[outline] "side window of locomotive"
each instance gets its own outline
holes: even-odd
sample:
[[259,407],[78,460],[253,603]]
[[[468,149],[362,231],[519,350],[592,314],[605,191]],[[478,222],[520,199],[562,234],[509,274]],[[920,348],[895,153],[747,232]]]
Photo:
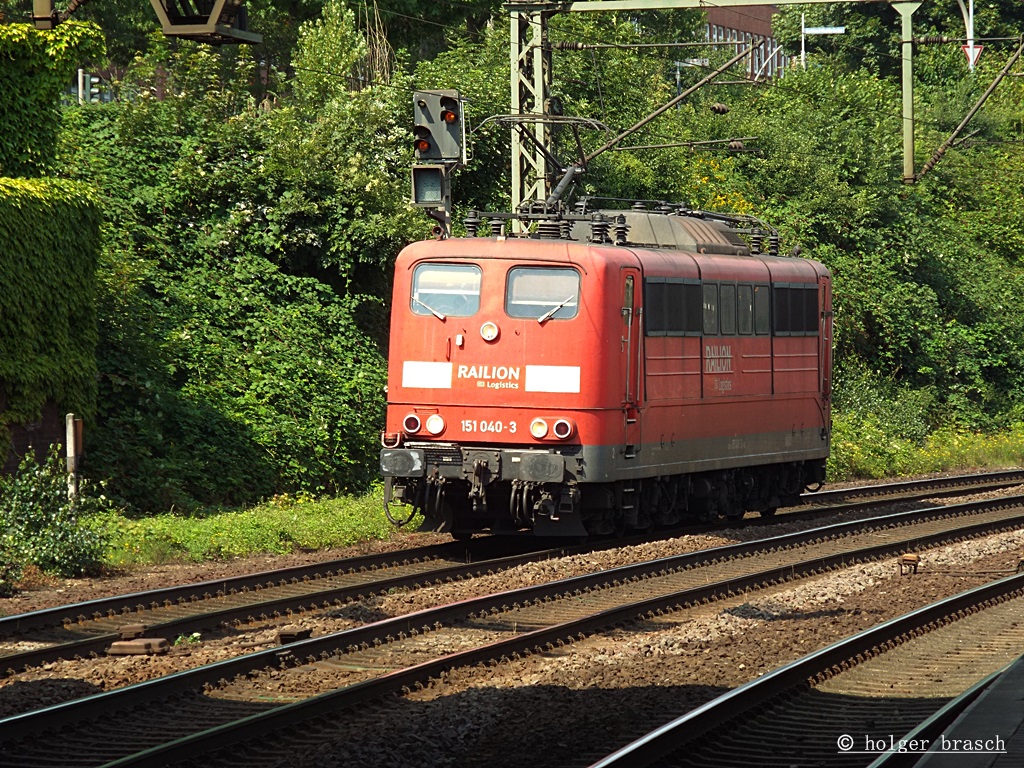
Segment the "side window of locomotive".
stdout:
[[508,316],[516,318],[531,318],[543,322],[549,319],[570,319],[576,316],[579,308],[580,276],[576,270],[564,268],[518,267],[510,270],[507,278],[505,308]]
[[754,309],[753,286],[749,285],[738,285],[737,293],[738,333],[742,335],[751,335],[753,331]]
[[771,331],[771,322],[769,289],[767,285],[753,285],[754,317],[755,333],[759,335],[768,335]]
[[772,292],[773,298],[773,315],[772,330],[775,335],[790,335],[791,329],[791,302],[790,289],[787,287],[775,285]]
[[736,335],[737,316],[736,311],[736,286],[733,284],[721,284],[719,291],[719,310],[721,335]]
[[802,326],[807,334],[812,335],[818,335],[819,329],[820,311],[818,305],[818,286],[815,284],[805,286],[803,291],[804,295],[803,308]]
[[790,284],[773,286],[773,330],[776,335],[796,336],[817,335],[818,325],[817,286],[813,284]]
[[671,336],[700,335],[702,331],[702,293],[699,281],[689,278],[674,278],[654,277],[644,279],[644,304],[645,332],[647,336]]
[[450,316],[463,317],[474,315],[480,308],[481,270],[477,265],[421,263],[414,270],[412,284],[411,307],[413,314],[420,315]]
[[706,283],[703,286],[703,331],[704,335],[718,335],[719,331],[719,315],[718,292],[718,284]]

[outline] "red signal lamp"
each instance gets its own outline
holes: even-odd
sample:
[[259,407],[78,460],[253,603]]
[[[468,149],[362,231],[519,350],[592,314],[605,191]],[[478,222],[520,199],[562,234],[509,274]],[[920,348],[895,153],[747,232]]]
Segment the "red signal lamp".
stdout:
[[440,101],[441,112],[440,117],[443,122],[449,124],[456,122],[459,118],[458,109],[458,103],[455,99],[448,97],[443,97]]
[[413,146],[415,151],[420,152],[426,152],[431,148],[430,133],[429,129],[424,126],[414,126],[414,139]]

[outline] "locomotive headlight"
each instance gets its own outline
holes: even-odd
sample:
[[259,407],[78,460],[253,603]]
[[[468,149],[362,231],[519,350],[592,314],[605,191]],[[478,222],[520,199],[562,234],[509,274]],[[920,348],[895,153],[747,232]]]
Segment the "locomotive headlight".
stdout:
[[494,341],[498,338],[499,332],[498,326],[493,321],[488,321],[483,324],[480,329],[480,333],[483,340],[490,342]]
[[562,440],[569,438],[574,433],[574,426],[572,422],[565,419],[560,419],[554,423],[552,431],[555,437]]
[[418,432],[421,427],[421,422],[419,417],[414,413],[410,413],[403,419],[403,428],[406,433],[412,434]]
[[537,439],[542,439],[548,434],[548,424],[544,419],[536,418],[530,423],[530,432],[533,437]]
[[432,435],[439,435],[445,428],[445,421],[443,417],[438,414],[432,414],[426,420],[425,425],[428,432]]

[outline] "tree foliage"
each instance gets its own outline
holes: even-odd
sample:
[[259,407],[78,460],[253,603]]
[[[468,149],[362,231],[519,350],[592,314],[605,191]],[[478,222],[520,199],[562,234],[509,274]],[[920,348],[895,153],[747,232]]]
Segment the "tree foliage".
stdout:
[[52,446],[44,462],[38,463],[31,452],[23,458],[15,475],[0,478],[0,595],[7,596],[26,566],[34,566],[45,572],[67,577],[95,574],[99,571],[105,544],[102,534],[90,524],[90,517],[106,510],[109,506],[105,497],[88,488],[73,499],[68,498],[67,475],[56,447]]
[[[69,112],[62,156],[65,173],[100,186],[107,201],[107,246],[101,278],[100,417],[88,461],[90,472],[115,479],[110,490],[141,509],[241,503],[284,491],[335,492],[364,489],[373,478],[372,449],[378,443],[386,366],[381,349],[386,264],[420,225],[394,186],[405,179],[404,150],[396,130],[398,104],[392,90],[353,90],[347,79],[297,83],[294,103],[257,103],[248,90],[255,65],[244,55],[224,60],[210,49],[158,41],[126,74],[121,89],[132,96],[119,103]],[[326,45],[347,68],[364,54],[350,16],[339,10],[311,28],[297,59],[315,58]]]
[[[89,472],[112,480],[111,491],[141,510],[244,503],[280,492],[331,492],[365,488],[375,474],[374,454],[382,418],[389,269],[402,245],[428,234],[431,222],[407,204],[412,89],[458,88],[469,99],[471,161],[454,176],[455,209],[504,209],[508,202],[510,125],[487,117],[509,113],[508,21],[490,0],[447,6],[413,0],[376,10],[338,0],[251,3],[252,26],[275,20],[264,47],[217,50],[147,34],[147,22],[130,35],[106,28],[120,73],[116,103],[66,107],[55,168],[63,175],[95,186],[104,218],[99,287],[99,406],[87,459]],[[902,184],[898,41],[892,9],[882,3],[809,8],[808,24],[847,23],[848,35],[814,42],[807,71],[793,67],[772,83],[707,85],[590,163],[569,199],[585,194],[687,202],[697,209],[756,214],[833,270],[836,289],[837,407],[857,420],[914,440],[945,421],[980,429],[1022,419],[1024,316],[1014,299],[1024,287],[1020,258],[1024,229],[1020,77],[1002,84],[960,142],[915,187]],[[653,45],[701,34],[698,12],[557,14],[552,21],[552,41],[602,43],[604,48],[553,52],[555,93],[565,112],[599,128],[555,130],[553,152],[562,167],[593,151],[706,74],[707,69],[679,65],[680,50]],[[995,44],[972,77],[955,47],[920,48],[917,62],[918,166],[956,125],[1001,64]],[[979,12],[979,32],[1001,33],[1013,28],[1012,4],[999,0]],[[958,14],[951,5],[918,11],[921,30],[956,31]],[[693,49],[686,54],[717,67],[731,52]],[[779,18],[782,39],[794,47],[793,10]],[[899,403],[913,403],[912,417],[879,419]],[[743,152],[723,149],[736,137],[747,137]],[[732,107],[726,115],[709,109],[720,101]]]

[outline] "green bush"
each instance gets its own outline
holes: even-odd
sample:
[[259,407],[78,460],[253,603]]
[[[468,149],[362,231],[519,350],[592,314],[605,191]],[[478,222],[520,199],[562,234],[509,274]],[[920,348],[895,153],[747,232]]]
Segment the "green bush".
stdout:
[[106,506],[104,497],[90,495],[91,488],[83,487],[74,501],[68,499],[67,475],[56,447],[52,447],[44,464],[38,464],[32,451],[28,452],[13,477],[0,477],[0,553],[3,557],[4,569],[0,574],[0,588],[10,589],[25,567],[31,564],[45,572],[65,577],[95,574],[100,570],[106,545],[104,539],[91,518]]

